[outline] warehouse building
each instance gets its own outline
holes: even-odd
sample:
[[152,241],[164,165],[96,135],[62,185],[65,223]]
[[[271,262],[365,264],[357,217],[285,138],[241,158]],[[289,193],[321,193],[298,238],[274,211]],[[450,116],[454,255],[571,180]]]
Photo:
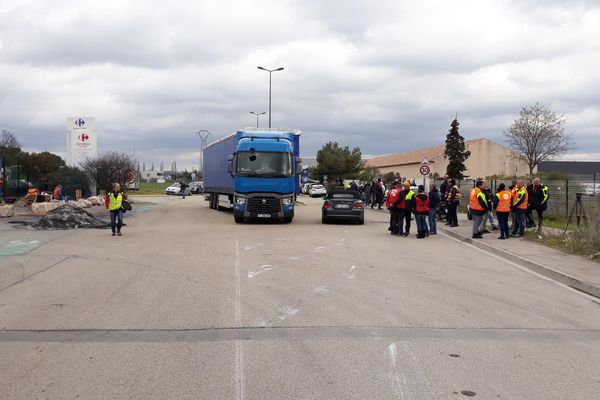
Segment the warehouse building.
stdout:
[[[481,139],[465,140],[465,147],[472,153],[465,163],[467,169],[463,174],[470,179],[489,177],[493,175],[506,176],[524,176],[528,174],[529,170],[526,162],[519,154],[508,148],[487,139]],[[445,175],[448,162],[444,157],[445,144],[437,146],[415,150],[407,152],[376,157],[367,160],[367,166],[377,168],[382,175],[391,172],[399,173],[403,177],[411,179],[421,177],[419,170],[420,164],[424,157],[428,159],[432,176],[437,175],[441,177]]]

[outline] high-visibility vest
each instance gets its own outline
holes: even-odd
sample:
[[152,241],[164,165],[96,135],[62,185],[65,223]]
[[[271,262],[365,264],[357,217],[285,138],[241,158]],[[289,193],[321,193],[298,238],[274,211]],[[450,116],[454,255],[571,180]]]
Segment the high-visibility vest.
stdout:
[[122,205],[122,201],[123,197],[121,192],[120,191],[115,199],[114,195],[114,191],[109,194],[109,210],[111,211],[118,210],[120,209]]
[[548,201],[549,195],[549,188],[545,185],[542,186],[543,199],[541,204],[543,205],[544,204]]
[[415,198],[415,208],[417,212],[428,212],[430,208],[430,204],[429,197],[426,193],[426,199],[422,199],[418,194]]
[[[460,188],[456,185],[455,185],[450,189],[454,188],[456,189],[456,193],[455,196],[454,201],[460,201],[461,197],[461,193]],[[450,201],[451,197],[451,189],[448,193],[446,200],[449,201]]]
[[415,193],[414,191],[410,190],[409,191],[406,195],[405,197],[407,201],[409,201],[414,197]]
[[485,203],[487,204],[487,200],[484,193],[478,188],[477,187],[473,189],[472,189],[470,193],[469,209],[471,210],[484,211],[485,209],[479,203],[478,198],[481,197],[483,198]]
[[510,212],[511,201],[512,195],[511,197],[511,192],[507,190],[503,190],[495,194],[498,199],[498,204],[496,210],[498,212]]
[[518,209],[525,210],[528,208],[528,193],[525,187],[522,187],[517,193],[517,200],[515,200],[515,203],[519,201],[523,197],[523,201],[517,206]]
[[511,195],[512,203],[510,204],[514,204],[517,200],[517,194],[519,190],[519,187],[515,185],[511,190]]

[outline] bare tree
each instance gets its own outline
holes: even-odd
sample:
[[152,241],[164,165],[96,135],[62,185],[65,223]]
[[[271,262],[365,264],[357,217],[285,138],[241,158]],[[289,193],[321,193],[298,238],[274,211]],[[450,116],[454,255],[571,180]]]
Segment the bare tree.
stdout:
[[573,148],[574,144],[572,140],[572,135],[565,132],[566,119],[563,114],[559,114],[552,111],[546,106],[537,103],[531,107],[523,106],[518,117],[509,128],[504,131],[504,134],[510,147],[523,155],[528,165],[530,177],[533,173],[533,170],[538,166],[540,162],[545,160],[552,156],[559,155]]
[[8,148],[6,149],[16,148],[20,149],[20,147],[21,147],[14,134],[4,129],[1,131],[0,142],[0,148]]
[[136,171],[136,161],[126,153],[111,151],[102,154],[94,158],[88,158],[80,163],[81,168],[90,178],[94,180],[100,189],[110,190],[113,183],[119,183],[123,185],[126,179],[127,173],[132,171]]

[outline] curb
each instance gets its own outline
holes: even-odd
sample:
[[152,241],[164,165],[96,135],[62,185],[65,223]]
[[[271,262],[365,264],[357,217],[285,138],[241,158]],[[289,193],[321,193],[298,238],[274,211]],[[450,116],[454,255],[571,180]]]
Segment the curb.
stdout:
[[456,239],[469,244],[513,262],[534,272],[594,297],[600,298],[600,287],[594,285],[583,281],[579,279],[555,270],[551,268],[505,250],[495,247],[484,242],[473,240],[468,237],[445,228],[437,226],[439,230]]

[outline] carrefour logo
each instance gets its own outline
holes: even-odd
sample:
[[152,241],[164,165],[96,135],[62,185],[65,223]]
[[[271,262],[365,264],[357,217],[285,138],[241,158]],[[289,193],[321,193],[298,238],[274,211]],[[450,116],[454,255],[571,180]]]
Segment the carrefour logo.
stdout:
[[81,127],[85,125],[85,120],[81,118],[80,118],[76,120],[75,119],[74,124],[76,126]]
[[90,138],[88,134],[84,133],[83,133],[79,135],[78,136],[78,141],[82,142],[86,142],[89,141]]

